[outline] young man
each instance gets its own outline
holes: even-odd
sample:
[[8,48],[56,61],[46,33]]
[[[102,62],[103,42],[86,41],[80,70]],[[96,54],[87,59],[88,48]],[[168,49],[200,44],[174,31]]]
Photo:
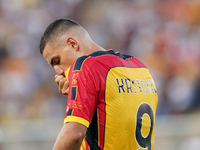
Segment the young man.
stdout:
[[58,136],[54,146],[54,150],[113,150],[154,150],[154,139],[155,117],[156,109],[158,100],[155,84],[148,70],[144,64],[135,58],[127,55],[122,55],[110,49],[106,50],[95,43],[90,37],[86,30],[80,24],[68,19],[58,19],[49,25],[43,35],[40,42],[40,51],[48,62],[56,71],[55,81],[58,85],[60,93],[64,94],[68,94],[67,108],[63,127]]

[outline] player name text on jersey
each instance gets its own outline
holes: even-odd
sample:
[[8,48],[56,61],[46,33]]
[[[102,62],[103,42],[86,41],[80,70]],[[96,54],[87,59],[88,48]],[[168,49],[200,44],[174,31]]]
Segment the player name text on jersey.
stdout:
[[138,80],[126,78],[122,78],[120,79],[116,78],[116,82],[118,87],[118,92],[121,93],[126,93],[143,94],[152,94],[157,93],[157,92],[153,79],[142,80]]

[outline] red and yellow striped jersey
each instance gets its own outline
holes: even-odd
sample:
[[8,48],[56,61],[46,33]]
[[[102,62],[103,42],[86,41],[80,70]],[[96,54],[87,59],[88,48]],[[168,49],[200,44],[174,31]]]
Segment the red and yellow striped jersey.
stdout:
[[66,77],[70,84],[69,89],[67,108],[64,123],[69,122],[77,122],[84,125],[88,128],[85,138],[82,143],[81,150],[150,150],[154,150],[154,139],[155,117],[156,109],[158,100],[156,87],[153,79],[145,65],[135,58],[128,55],[123,55],[119,53],[115,53],[112,49],[107,51],[99,51],[87,56],[83,56],[77,59],[65,73]]

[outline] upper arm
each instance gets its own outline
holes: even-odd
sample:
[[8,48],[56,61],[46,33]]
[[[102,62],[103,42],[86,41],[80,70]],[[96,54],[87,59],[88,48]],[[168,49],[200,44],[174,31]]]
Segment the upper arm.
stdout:
[[[74,66],[72,66],[69,75],[69,83],[70,81],[69,88],[69,92],[67,106],[64,123],[69,122],[76,122],[84,125],[88,127],[96,108],[98,104],[99,96],[98,98],[99,85],[100,79],[99,81],[97,73],[95,69],[91,68],[91,63],[87,61],[89,61],[90,60],[85,60],[83,64],[83,61],[82,63],[76,62]],[[77,68],[77,63],[79,63],[79,67],[81,64],[81,67]]]
[[87,129],[84,125],[74,122],[71,122],[64,124],[59,134],[55,143],[54,148],[53,150],[72,150],[70,149],[77,150],[75,149],[79,150],[84,137],[85,137]]

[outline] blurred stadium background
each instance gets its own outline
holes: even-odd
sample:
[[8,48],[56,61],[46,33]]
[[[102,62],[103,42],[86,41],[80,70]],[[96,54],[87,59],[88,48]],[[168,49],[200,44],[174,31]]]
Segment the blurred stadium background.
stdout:
[[155,150],[200,150],[200,0],[95,0],[0,0],[0,150],[50,150],[62,125],[67,101],[67,97],[60,94],[54,81],[54,70],[47,63],[40,53],[38,47],[40,38],[47,25],[57,18],[65,17],[73,19],[79,22],[82,26],[86,28],[94,41],[106,49],[111,48],[122,53],[130,54],[140,59],[146,64],[153,76],[157,85],[159,100],[156,121],[156,127]]

